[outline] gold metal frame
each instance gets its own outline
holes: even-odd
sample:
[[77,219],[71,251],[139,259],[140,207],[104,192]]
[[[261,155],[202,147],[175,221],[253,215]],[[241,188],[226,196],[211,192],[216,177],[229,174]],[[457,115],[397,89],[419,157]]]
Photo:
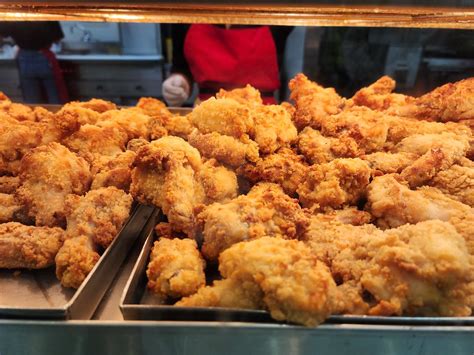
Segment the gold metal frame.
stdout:
[[180,3],[121,1],[116,2],[106,1],[101,2],[79,1],[11,1],[7,0],[0,3],[0,19],[9,21],[40,20],[60,20],[122,22],[190,23],[287,25],[322,26],[360,26],[383,27],[444,28],[457,28],[474,29],[474,8],[434,7],[390,6],[334,6],[313,4],[305,5],[283,4],[257,5]]

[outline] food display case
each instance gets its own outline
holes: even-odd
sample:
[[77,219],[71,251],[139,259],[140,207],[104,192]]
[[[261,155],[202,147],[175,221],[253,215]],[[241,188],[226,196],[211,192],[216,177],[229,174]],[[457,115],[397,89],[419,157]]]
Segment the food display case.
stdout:
[[[387,321],[379,317],[370,318],[335,316],[314,328],[273,322],[264,311],[251,311],[246,314],[227,310],[224,316],[212,312],[174,313],[167,307],[160,309],[137,301],[144,289],[144,270],[153,239],[153,228],[160,217],[156,209],[146,223],[141,220],[141,232],[128,225],[137,239],[90,321],[79,319],[88,317],[64,316],[68,312],[61,308],[61,316],[40,319],[36,316],[12,317],[0,310],[0,355],[44,353],[51,354],[152,354],[156,353],[171,354],[369,354],[474,354],[474,317],[422,318],[401,317],[397,320]],[[103,0],[99,1],[4,1],[0,2],[0,21],[44,21],[49,20],[76,21],[167,23],[193,23],[258,25],[405,28],[463,29],[474,30],[474,4],[467,0],[410,1],[406,0],[374,1],[331,1],[317,0],[294,3],[286,1],[189,1],[171,2],[150,0],[134,1]],[[80,297],[81,304],[87,303],[87,294]],[[148,218],[152,212],[148,210],[141,213]],[[127,242],[128,248],[134,242],[133,238]],[[119,259],[125,258],[121,250]],[[440,63],[430,61],[432,66]],[[194,315],[198,320],[190,320]]]

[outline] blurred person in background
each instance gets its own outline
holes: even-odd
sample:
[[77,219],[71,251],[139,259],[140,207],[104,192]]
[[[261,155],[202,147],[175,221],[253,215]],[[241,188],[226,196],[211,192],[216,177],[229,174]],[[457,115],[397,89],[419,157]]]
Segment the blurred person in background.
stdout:
[[11,37],[15,42],[19,49],[17,56],[17,60],[21,85],[24,101],[28,103],[42,103],[59,104],[68,102],[68,96],[66,87],[62,73],[57,60],[54,54],[50,49],[53,43],[58,42],[65,36],[58,22],[50,21],[52,22],[4,22],[0,23],[0,36],[7,37]]
[[191,96],[193,82],[197,83],[199,90],[199,100],[204,100],[214,95],[221,88],[229,90],[249,84],[260,90],[264,103],[276,103],[275,93],[280,87],[280,69],[282,62],[286,40],[293,27],[275,26],[241,26],[194,24],[192,25],[176,25],[172,27],[173,47],[171,75],[163,83],[162,90],[164,98],[169,106],[181,106]]

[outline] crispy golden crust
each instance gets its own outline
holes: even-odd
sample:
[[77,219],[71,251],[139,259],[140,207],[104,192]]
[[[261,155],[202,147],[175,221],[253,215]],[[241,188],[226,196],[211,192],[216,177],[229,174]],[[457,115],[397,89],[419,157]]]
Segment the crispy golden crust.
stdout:
[[190,119],[193,125],[198,128],[201,133],[205,134],[214,132],[238,138],[245,134],[249,134],[253,127],[253,122],[250,111],[248,107],[232,99],[225,98],[221,99],[211,98],[203,102],[192,111],[190,115]]
[[448,83],[416,99],[416,117],[419,118],[442,122],[453,121],[466,120],[474,118],[474,78],[469,78],[453,83]]
[[96,112],[101,113],[111,110],[116,110],[117,108],[116,104],[115,104],[111,102],[100,99],[99,99],[94,98],[87,101],[80,102],[78,101],[73,101],[68,103],[63,107],[78,107],[88,109]]
[[282,105],[261,105],[252,108],[251,112],[254,122],[254,127],[251,136],[258,145],[260,153],[265,154],[273,153],[274,152],[281,147],[289,146],[291,144],[297,139],[297,132],[296,128],[293,124],[291,114]]
[[247,105],[262,105],[263,103],[261,96],[259,91],[250,85],[248,84],[243,88],[239,88],[228,91],[221,89],[219,91],[216,95],[217,99],[227,98],[228,99],[232,99],[242,104]]
[[103,248],[107,248],[117,235],[125,221],[129,216],[132,203],[132,197],[123,191],[113,187],[108,187],[89,191],[85,196],[69,195],[65,202],[65,213],[67,221],[67,227],[66,232],[69,237],[74,237],[79,235],[83,235],[89,238],[95,243]]
[[433,179],[429,183],[429,185],[435,187],[448,196],[472,207],[474,207],[474,167],[467,167],[455,164],[448,169],[441,171],[435,175]]
[[355,314],[359,313],[374,315],[464,316],[470,315],[468,286],[469,282],[469,271],[472,267],[464,240],[449,223],[438,221],[428,221],[389,230],[383,232],[370,225],[357,226],[345,225],[333,220],[329,221],[316,216],[305,235],[306,244],[314,251],[319,258],[329,265],[333,275],[338,281],[343,301],[338,305],[342,307],[338,312]]
[[204,208],[197,218],[203,230],[203,243],[201,251],[208,260],[216,260],[220,253],[232,245],[241,241],[256,239],[265,236],[271,236],[289,239],[296,239],[301,234],[308,222],[307,216],[295,200],[286,195],[278,185],[267,183],[259,183],[246,195],[241,195],[227,203],[215,203]]
[[203,163],[198,151],[182,139],[177,137],[167,136],[142,147],[138,149],[136,158],[134,163],[135,167],[132,173],[132,183],[130,189],[132,195],[141,202],[152,204],[161,208],[175,231],[186,233],[190,237],[194,236],[196,227],[195,222],[194,210],[198,205],[210,203],[216,201],[227,200],[236,196],[238,189],[236,176],[232,171],[220,166],[213,160]]
[[125,150],[125,145],[128,139],[127,134],[119,128],[113,127],[100,127],[87,124],[82,126],[79,130],[63,141],[63,144],[76,153],[91,163],[101,155],[113,157],[121,153]]
[[343,136],[336,138],[323,136],[320,132],[309,127],[305,127],[300,133],[298,137],[298,148],[299,150],[311,164],[319,164],[326,163],[337,158],[352,158],[360,156],[363,152],[359,147],[355,139],[348,136]]
[[295,101],[296,110],[293,119],[296,127],[301,131],[306,125],[317,129],[321,128],[322,122],[330,116],[336,114],[341,111],[344,105],[344,99],[338,95],[333,88],[324,88],[315,83],[310,81],[305,75],[300,73],[293,78],[289,83],[289,87],[291,91],[291,99]]
[[15,192],[16,190],[20,185],[20,181],[18,176],[0,176],[0,193],[10,194]]
[[15,214],[23,208],[22,204],[14,197],[16,196],[12,194],[8,194],[0,193],[0,223],[10,222],[15,220]]
[[20,179],[22,186],[17,189],[16,196],[20,202],[25,205],[27,211],[29,216],[35,219],[36,226],[63,226],[65,221],[64,208],[65,197],[69,194],[83,194],[89,189],[91,178],[88,164],[83,158],[79,157],[70,151],[65,147],[57,143],[51,143],[49,144],[35,148],[25,155],[21,162],[20,173]]
[[7,268],[11,269],[20,268],[37,269],[46,268],[54,264],[54,259],[58,251],[62,244],[64,236],[64,231],[59,228],[54,228],[27,226],[14,222],[0,224],[0,268]]
[[297,188],[303,183],[306,178],[308,167],[302,156],[295,154],[293,150],[286,148],[282,148],[273,154],[268,155],[257,161],[257,164],[246,164],[237,169],[238,174],[245,177],[253,183],[257,183],[261,181],[276,183],[280,185],[288,195],[295,196]]
[[201,287],[195,294],[181,299],[175,306],[184,307],[217,307],[243,309],[264,309],[263,298],[263,294],[260,288],[253,280],[249,281],[230,278],[229,279],[217,280],[213,282],[212,286]]
[[98,171],[94,177],[91,186],[91,190],[103,187],[113,186],[128,192],[131,182],[131,175],[132,165],[136,156],[135,152],[128,150],[97,166],[94,168]]
[[219,269],[223,277],[244,282],[253,282],[260,288],[263,294],[262,300],[272,317],[277,320],[291,322],[308,326],[314,326],[322,322],[332,313],[336,292],[336,286],[326,265],[316,259],[308,247],[298,241],[267,237],[263,237],[256,240],[239,243],[224,251],[219,258]]
[[341,208],[348,205],[354,205],[364,196],[371,177],[372,171],[366,161],[356,158],[352,159],[337,159],[325,164],[311,166],[308,171],[305,181],[297,190],[301,204],[305,207],[309,208],[314,211],[322,210],[321,211]]
[[56,268],[56,276],[64,287],[78,288],[101,257],[99,255],[95,250],[87,236],[76,236],[76,237],[65,240],[63,245],[60,249],[55,258]]
[[101,127],[107,127],[118,128],[122,130],[127,134],[128,140],[136,138],[150,139],[151,129],[153,122],[153,118],[143,113],[141,109],[132,107],[124,109],[107,111],[101,114],[96,124]]
[[415,223],[427,220],[436,219],[448,221],[453,217],[472,213],[472,209],[468,206],[461,203],[446,196],[440,191],[435,188],[424,186],[416,190],[410,190],[406,183],[397,174],[376,177],[367,188],[368,208],[369,212],[377,218],[377,225],[384,227],[397,227],[409,223]]
[[154,243],[150,256],[150,261],[146,273],[149,280],[147,286],[153,292],[164,297],[171,297],[175,298],[188,296],[195,293],[201,287],[205,285],[205,273],[204,275],[205,262],[200,253],[194,240],[190,239],[171,239],[163,238]]
[[404,169],[414,163],[419,156],[418,154],[407,152],[396,153],[384,152],[376,152],[366,155],[359,156],[360,158],[368,162],[370,167],[375,170],[384,174],[399,173]]
[[198,149],[203,156],[209,158],[214,158],[224,164],[234,167],[238,167],[248,162],[253,162],[257,161],[259,157],[258,146],[255,142],[244,136],[239,139],[232,137],[233,136],[222,135],[216,132],[206,134],[202,134],[197,130],[195,130],[189,135],[188,140],[191,145]]

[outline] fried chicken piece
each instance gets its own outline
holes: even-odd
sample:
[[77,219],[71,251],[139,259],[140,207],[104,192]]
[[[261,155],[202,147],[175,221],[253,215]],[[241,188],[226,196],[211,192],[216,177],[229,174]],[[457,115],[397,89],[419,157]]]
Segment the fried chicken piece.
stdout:
[[99,99],[94,98],[87,101],[80,102],[78,101],[72,101],[66,104],[65,107],[79,107],[89,109],[99,113],[102,113],[111,110],[116,110],[117,108],[116,104],[112,102],[100,99]]
[[84,194],[90,186],[91,178],[88,163],[82,158],[77,156],[59,143],[51,143],[35,148],[25,155],[21,161],[20,174],[21,187],[17,189],[16,196],[20,203],[24,204],[29,217],[34,218],[37,226],[60,226],[65,224],[64,205],[65,199],[68,194]]
[[345,224],[350,224],[356,226],[367,224],[371,222],[373,218],[371,214],[365,211],[361,211],[354,207],[348,207],[338,210],[331,211],[325,215],[335,218],[339,222]]
[[215,203],[203,208],[197,217],[203,236],[203,244],[201,250],[204,257],[214,262],[222,251],[241,241],[257,239],[266,236],[276,236],[288,239],[296,239],[302,233],[308,222],[308,217],[295,200],[286,195],[278,185],[269,183],[260,183],[251,189],[247,195],[241,195],[227,203]]
[[73,102],[64,105],[59,111],[55,113],[55,117],[60,121],[64,120],[67,121],[72,120],[77,122],[81,125],[88,124],[95,125],[99,120],[101,113],[87,107],[84,107],[77,102]]
[[329,162],[337,158],[352,158],[360,156],[362,152],[357,143],[356,140],[348,136],[343,136],[336,138],[323,136],[320,132],[310,127],[305,127],[298,136],[298,148],[299,150],[311,164],[320,164]]
[[150,143],[150,142],[146,140],[141,138],[136,138],[138,139],[133,139],[129,141],[128,141],[126,149],[135,152],[137,152],[139,148]]
[[293,118],[296,128],[300,130],[307,126],[317,129],[321,128],[322,124],[329,116],[334,115],[340,112],[344,106],[345,100],[337,94],[333,88],[324,88],[309,80],[304,74],[300,73],[293,78],[289,83],[289,87],[291,91],[290,98],[295,101],[296,112]]
[[0,268],[15,269],[19,268],[36,269],[48,268],[54,264],[54,259],[63,242],[64,232],[62,229],[55,227],[54,228],[27,226],[14,222],[0,224]]
[[254,122],[254,129],[251,136],[258,145],[260,153],[267,154],[275,152],[278,148],[288,146],[296,140],[297,136],[297,132],[296,128],[293,124],[291,114],[282,105],[260,105],[252,108],[251,112]]
[[253,128],[254,124],[250,111],[248,107],[232,99],[225,98],[221,99],[210,98],[199,105],[190,113],[190,121],[202,134],[206,134],[214,132],[233,137],[238,138],[250,133]]
[[416,116],[417,118],[443,122],[452,121],[466,120],[474,118],[474,78],[469,78],[453,83],[448,83],[416,99]]
[[95,124],[101,127],[105,127],[118,128],[124,131],[128,135],[128,140],[136,138],[143,138],[148,140],[150,137],[151,128],[153,124],[153,120],[150,116],[143,114],[141,110],[136,108],[128,108],[124,109],[107,111],[101,114],[97,123]]
[[114,157],[125,151],[125,145],[128,139],[127,134],[122,129],[114,127],[101,127],[93,125],[85,124],[75,133],[63,141],[64,145],[77,154],[82,157],[90,163],[92,163],[97,159],[101,160],[102,156],[110,157]]
[[375,112],[365,107],[355,107],[343,110],[339,113],[332,116],[328,116],[325,120],[321,122],[321,133],[326,136],[343,139],[352,139],[357,143],[357,147],[365,153],[369,153],[379,151],[386,145],[390,126],[383,114]]
[[95,166],[93,170],[97,171],[92,180],[91,189],[97,189],[103,187],[113,186],[128,192],[131,184],[131,175],[132,165],[136,157],[136,153],[130,150],[128,150],[119,154],[107,161]]
[[254,184],[263,181],[279,184],[288,195],[294,196],[298,187],[304,182],[309,167],[305,163],[303,157],[294,153],[294,151],[288,148],[281,148],[275,153],[264,157],[253,164],[248,163],[242,166],[237,169],[237,174],[243,176]]
[[31,123],[19,122],[12,118],[3,114],[0,114],[0,156],[2,161],[3,173],[11,173],[16,176],[17,171],[7,171],[8,163],[20,160],[25,153],[41,144],[42,132],[39,126]]
[[262,291],[265,307],[274,319],[281,321],[286,321],[309,326],[315,326],[325,320],[332,312],[337,292],[336,286],[326,265],[316,259],[309,248],[299,241],[268,237],[263,237],[256,240],[239,243],[222,252],[219,258],[219,271],[225,279],[234,279],[257,284]]
[[101,256],[95,251],[96,247],[88,236],[80,235],[65,240],[64,243],[58,252],[55,258],[56,268],[56,275],[63,287],[78,288],[99,260]]
[[0,193],[0,223],[10,222],[14,220],[15,213],[21,210],[23,207],[15,197],[15,195],[11,194]]
[[237,180],[234,173],[227,169],[218,166],[214,161],[203,164],[198,151],[181,138],[170,136],[166,136],[138,149],[134,163],[135,167],[132,172],[132,183],[130,189],[132,195],[140,202],[152,204],[161,208],[175,231],[186,233],[189,237],[194,237],[196,227],[195,223],[194,208],[201,204],[215,201],[221,198],[226,199],[235,197],[238,191]]
[[195,130],[189,135],[188,140],[190,144],[199,150],[199,151],[204,157],[217,159],[221,163],[234,167],[238,167],[248,162],[253,162],[257,161],[259,157],[258,146],[255,142],[251,140],[246,136],[241,137],[240,140],[231,136],[224,135],[214,132],[206,134],[202,134],[197,130]]
[[353,314],[429,316],[470,316],[468,285],[470,268],[472,269],[464,240],[449,223],[438,221],[427,221],[412,225],[408,225],[382,232],[371,225],[353,226],[315,216],[305,235],[305,242],[321,260],[328,264],[335,279],[339,281],[339,288],[343,299],[337,312]]
[[248,84],[243,88],[239,88],[228,91],[222,89],[215,95],[217,99],[221,99],[225,98],[228,99],[232,99],[242,104],[247,105],[264,105],[259,91],[250,85]]
[[450,168],[439,172],[435,175],[433,179],[429,181],[429,185],[434,187],[450,197],[474,208],[474,167],[468,167],[456,164],[451,166]]
[[123,224],[129,216],[133,200],[132,197],[123,191],[114,187],[108,187],[90,191],[84,196],[70,195],[66,197],[65,206],[65,213],[67,221],[67,227],[66,232],[69,237],[86,236],[96,244],[103,248],[107,248],[118,234]]
[[420,155],[418,159],[404,169],[401,173],[402,178],[409,182],[411,187],[421,186],[432,178],[440,171],[447,169],[455,163],[464,157],[469,148],[469,142],[465,137],[446,132],[439,134],[431,134],[413,135],[404,139],[395,147],[395,151],[401,153],[407,153]]
[[376,177],[367,188],[368,205],[367,206],[370,213],[377,218],[377,224],[382,227],[397,227],[407,223],[412,224],[426,220],[437,219],[444,221],[448,221],[453,217],[459,215],[464,215],[473,213],[470,207],[448,197],[435,188],[424,186],[416,190],[410,190],[406,183],[398,175],[393,174]]
[[387,76],[383,76],[375,82],[367,87],[362,89],[355,93],[353,97],[349,101],[348,106],[364,106],[376,111],[383,111],[387,113],[399,116],[409,116],[414,108],[414,104],[415,98],[400,94],[393,93],[396,84],[394,80]]
[[408,152],[393,153],[387,152],[376,152],[366,155],[359,156],[360,158],[368,162],[370,167],[375,170],[382,172],[383,174],[398,173],[412,164],[420,157],[417,154]]
[[136,107],[140,108],[144,113],[152,117],[154,121],[153,121],[150,138],[153,140],[158,139],[167,134],[177,136],[185,139],[191,132],[194,128],[188,116],[183,116],[171,113],[162,101],[152,98],[140,98]]
[[204,204],[208,204],[216,202],[226,202],[238,196],[238,183],[236,174],[232,171],[223,166],[219,165],[215,159],[211,159],[204,162],[197,173],[197,179],[202,186],[205,194]]
[[0,193],[10,194],[15,192],[16,190],[20,185],[20,181],[18,176],[0,176]]
[[242,309],[264,309],[263,297],[263,293],[258,285],[252,281],[240,280],[231,278],[220,280],[215,280],[211,286],[202,287],[194,294],[183,298],[174,305],[180,307],[216,307]]
[[297,190],[300,202],[303,206],[314,211],[322,211],[341,208],[348,205],[354,205],[364,196],[372,173],[368,163],[358,158],[351,159],[336,159],[328,163],[318,165],[314,165],[309,168],[305,181]]
[[148,288],[153,292],[164,298],[169,297],[176,298],[185,297],[194,294],[201,287],[205,286],[205,262],[198,249],[196,241],[192,239],[172,239],[163,238],[155,242],[150,254],[150,261],[146,272],[148,279]]

